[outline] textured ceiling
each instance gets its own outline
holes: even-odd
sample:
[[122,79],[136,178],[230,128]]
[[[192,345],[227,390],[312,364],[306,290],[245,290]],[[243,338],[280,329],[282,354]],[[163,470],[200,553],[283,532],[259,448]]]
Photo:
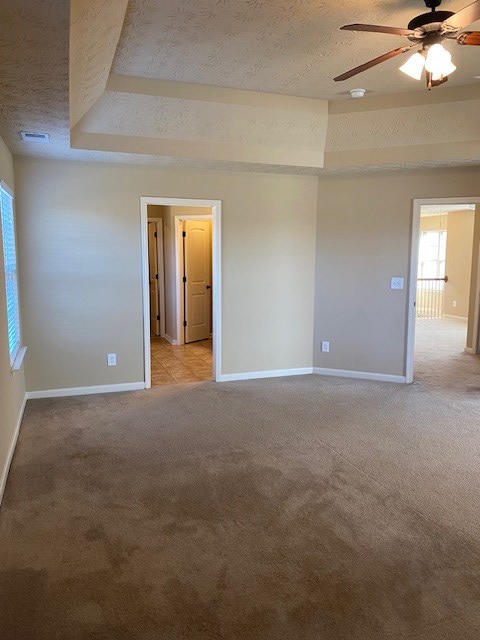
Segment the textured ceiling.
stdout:
[[[130,0],[126,18],[113,68],[114,73],[199,83],[333,100],[342,97],[349,89],[359,86],[376,93],[391,93],[416,90],[416,83],[398,71],[402,57],[384,63],[348,81],[336,84],[332,78],[389,50],[409,43],[406,39],[398,36],[340,31],[341,25],[357,22],[405,27],[412,18],[427,11],[422,0],[238,0]],[[480,55],[477,47],[458,46],[455,42],[447,44],[459,69],[449,78],[449,84],[462,85],[474,82],[474,75],[480,75]],[[441,9],[456,11],[469,4],[471,0],[444,0]]]
[[[340,25],[356,21],[402,26],[425,9],[421,0],[329,0],[130,0],[112,69],[113,73],[334,100],[346,100],[347,89],[363,85],[371,94],[385,95],[390,93],[426,89],[398,72],[398,60],[390,61],[345,83],[334,83],[331,77],[403,43],[403,39],[395,36],[341,32]],[[159,155],[119,153],[70,148],[69,91],[69,2],[65,0],[0,0],[0,133],[14,154],[48,158],[129,162],[163,166],[301,173],[319,173],[314,167],[272,166],[249,162],[220,162]],[[91,131],[110,131],[119,125],[119,113],[126,128],[146,138],[170,134],[169,122],[177,126],[177,138],[203,139],[196,126],[220,140],[229,135],[249,141],[254,131],[242,131],[235,119],[229,120],[235,110],[248,120],[249,109],[237,106],[229,111],[224,106],[180,103],[166,97],[118,93],[115,98],[107,91],[87,115],[86,122]],[[303,129],[281,112],[263,122],[256,112],[256,142],[273,144],[282,136],[288,145],[316,145],[323,135],[315,118],[306,115]],[[108,17],[117,4],[111,0],[95,0],[95,4],[109,11],[87,11],[91,21],[90,35],[95,46],[83,48],[88,73],[97,96],[105,79],[105,60],[94,60],[99,44],[112,43],[118,35],[110,30]],[[328,144],[336,150],[368,145],[372,141],[367,128],[357,127],[358,118],[354,113],[332,118]],[[461,47],[451,44],[458,71],[450,77],[448,86],[479,84],[472,76],[480,75],[480,47]],[[452,120],[456,132],[442,133],[441,139],[479,139],[474,100]],[[476,163],[479,157],[465,157],[385,162],[390,167],[439,166]],[[411,144],[437,139],[426,109],[420,110],[411,127],[419,126],[419,139],[413,129],[409,134]],[[46,131],[50,134],[51,144],[20,141],[20,130]],[[378,121],[376,132],[384,128],[387,138],[393,128],[391,115],[370,116],[370,123]],[[470,0],[445,0],[442,9],[456,11]],[[329,170],[363,170],[353,161]],[[399,136],[406,122],[401,115],[395,134]],[[374,171],[386,165],[372,161],[368,168]],[[148,122],[142,121],[145,113],[160,114]],[[438,107],[437,121],[443,117],[443,107]],[[101,75],[92,76],[96,66],[102,70]],[[217,128],[220,113],[224,128]],[[92,101],[85,92],[85,105]]]
[[77,0],[71,3],[70,23],[70,118],[72,127],[80,120],[102,95],[106,85],[124,21],[128,0]]
[[355,112],[347,114],[330,115],[327,143],[327,150],[340,150],[369,149],[387,147],[397,147],[465,141],[478,139],[480,132],[480,94],[479,99],[461,103],[454,102],[395,108],[373,112]]
[[[0,14],[0,133],[12,152],[28,154],[48,148],[48,153],[53,154],[69,147],[68,59],[69,41],[69,16],[68,3],[49,0],[37,0],[33,2],[22,0],[1,0]],[[19,132],[24,129],[35,131],[46,131],[50,133],[51,144],[22,143]]]
[[293,111],[237,105],[202,102],[201,101],[129,94],[118,94],[107,90],[82,124],[82,129],[89,132],[121,134],[126,131],[131,135],[147,137],[172,138],[179,140],[206,140],[224,142],[235,141],[248,144],[294,146],[298,148],[322,147],[324,143],[325,129],[316,113],[305,113],[299,114]]

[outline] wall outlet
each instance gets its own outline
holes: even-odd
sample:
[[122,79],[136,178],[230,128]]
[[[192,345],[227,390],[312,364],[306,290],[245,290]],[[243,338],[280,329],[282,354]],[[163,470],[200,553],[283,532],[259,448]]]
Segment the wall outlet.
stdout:
[[117,362],[116,361],[116,354],[114,353],[109,353],[111,354],[107,354],[107,365],[110,366],[116,366]]
[[455,309],[457,306],[457,301],[453,300],[455,301],[452,301],[452,305]]
[[329,341],[322,341],[322,352],[329,352]]
[[402,290],[404,287],[404,278],[402,277],[391,277],[391,289]]

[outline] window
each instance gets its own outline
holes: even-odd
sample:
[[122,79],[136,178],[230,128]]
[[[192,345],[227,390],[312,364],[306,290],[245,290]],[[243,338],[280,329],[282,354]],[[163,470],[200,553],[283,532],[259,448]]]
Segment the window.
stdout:
[[[440,279],[445,277],[445,266],[447,234],[447,230],[436,230],[434,231],[422,231],[420,237],[419,258],[418,279]],[[434,290],[443,290],[444,284],[443,280],[432,283]]]
[[13,196],[4,183],[0,182],[0,210],[3,250],[5,277],[8,341],[11,367],[14,368],[15,361],[20,351],[20,324],[18,290],[17,263],[16,253],[15,230],[13,203]]

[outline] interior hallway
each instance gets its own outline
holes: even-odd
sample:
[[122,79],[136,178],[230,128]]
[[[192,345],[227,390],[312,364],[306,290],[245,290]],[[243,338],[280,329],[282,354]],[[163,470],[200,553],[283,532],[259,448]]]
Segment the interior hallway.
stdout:
[[462,390],[480,392],[480,355],[474,355],[465,352],[467,329],[467,321],[459,318],[445,317],[444,318],[422,319],[416,319],[414,370],[414,381],[425,386],[455,388]]
[[195,382],[213,380],[212,338],[183,345],[172,345],[163,338],[152,336],[151,341],[151,376],[152,386],[159,386],[187,382]]

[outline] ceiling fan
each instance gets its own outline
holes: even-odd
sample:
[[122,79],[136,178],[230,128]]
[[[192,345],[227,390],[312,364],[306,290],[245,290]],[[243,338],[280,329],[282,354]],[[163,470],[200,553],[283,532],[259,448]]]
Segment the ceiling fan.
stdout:
[[363,31],[405,36],[412,44],[396,48],[333,79],[337,81],[346,80],[370,68],[419,46],[422,48],[407,60],[399,69],[414,79],[419,80],[425,68],[426,80],[428,89],[442,84],[448,80],[448,75],[455,71],[456,67],[452,62],[450,53],[440,43],[445,39],[455,39],[459,45],[467,45],[480,46],[480,31],[460,31],[466,26],[480,19],[480,0],[477,0],[456,13],[448,11],[437,11],[436,8],[441,4],[441,0],[423,0],[431,12],[422,14],[412,19],[406,28],[401,28],[364,24],[353,24],[342,26],[341,30]]

